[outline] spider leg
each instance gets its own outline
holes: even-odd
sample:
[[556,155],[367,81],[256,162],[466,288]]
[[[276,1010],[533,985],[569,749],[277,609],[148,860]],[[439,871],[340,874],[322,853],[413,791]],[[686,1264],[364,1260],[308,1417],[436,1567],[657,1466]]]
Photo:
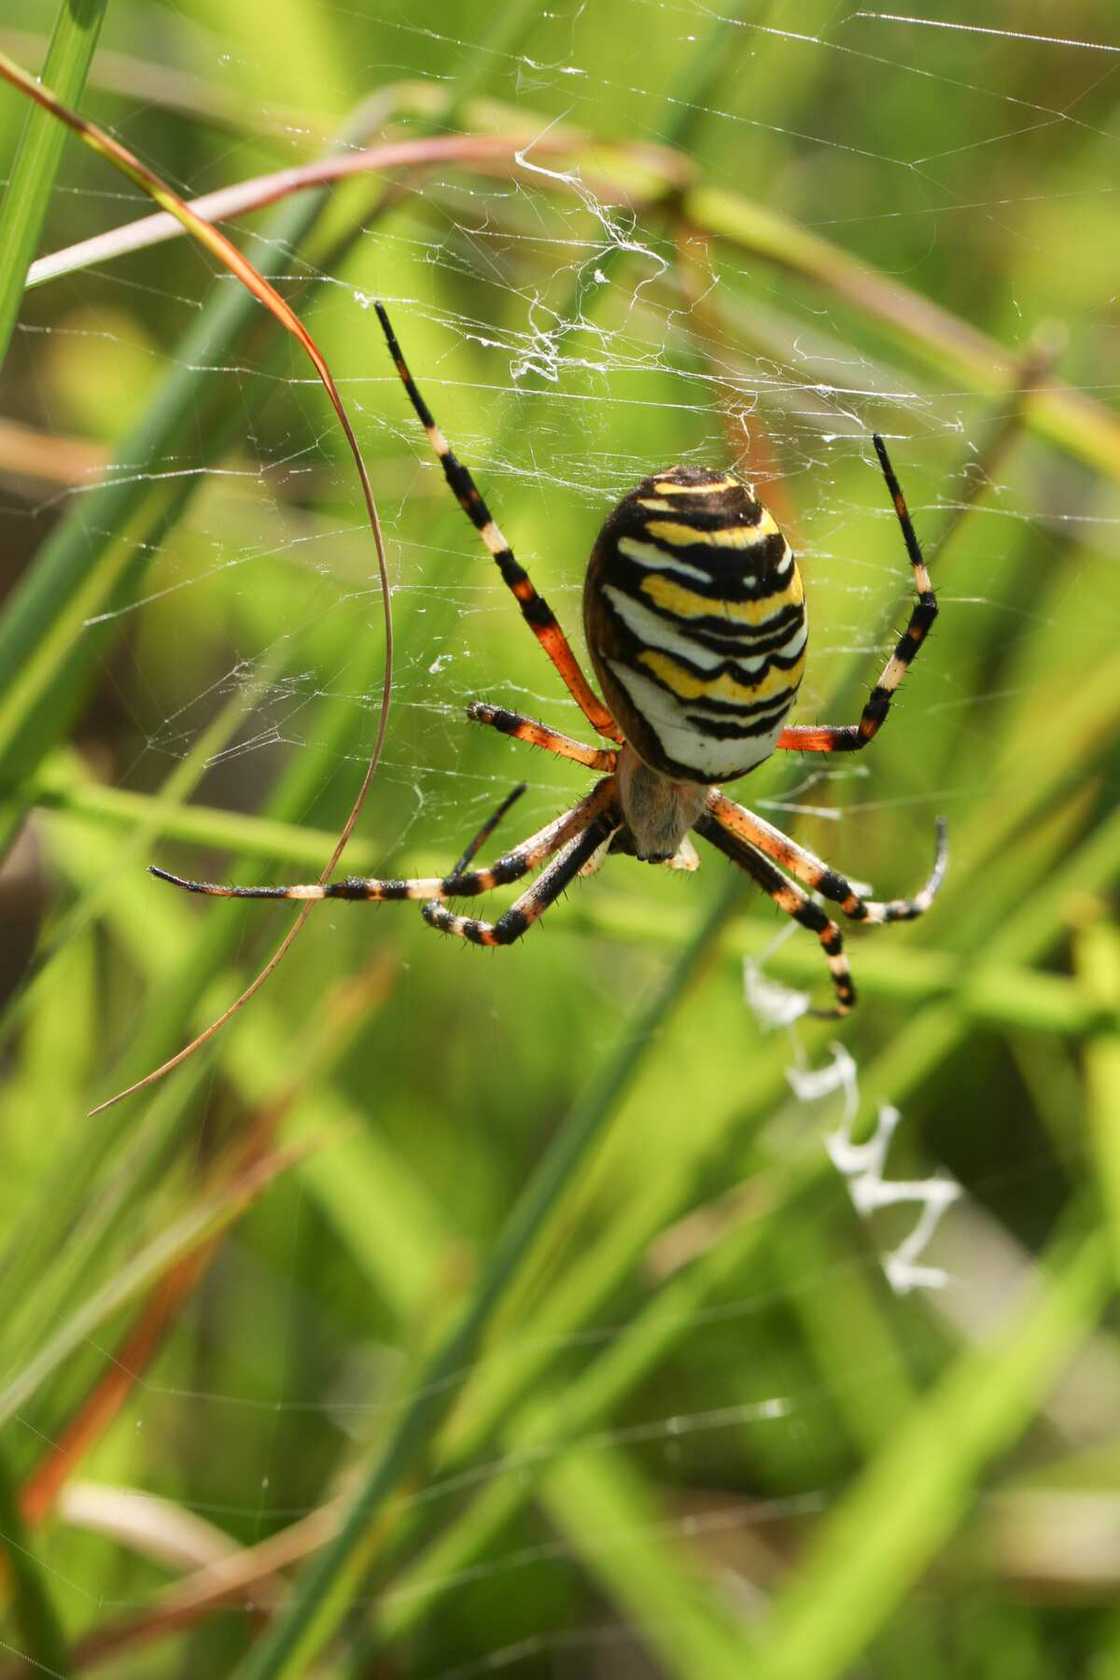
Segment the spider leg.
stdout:
[[836,1017],[847,1015],[856,1003],[856,995],[839,928],[801,888],[788,880],[754,847],[721,826],[714,816],[704,812],[694,826],[697,831],[753,878],[782,911],[816,934],[824,951],[836,996],[835,1008],[829,1011],[813,1010],[814,1015]]
[[590,747],[550,727],[505,709],[483,702],[473,702],[466,708],[469,720],[493,726],[502,733],[593,769],[610,772],[615,768],[617,753],[612,749],[602,749]]
[[243,887],[188,880],[151,865],[150,873],[189,892],[221,897],[292,900],[344,899],[354,901],[422,901],[479,895],[523,877],[585,829],[614,798],[613,778],[606,778],[584,799],[489,866],[463,873],[463,868],[520,791],[508,798],[475,838],[457,868],[444,877],[390,879],[354,878],[325,884]]
[[571,839],[534,884],[494,923],[457,915],[437,899],[424,903],[421,913],[429,925],[478,945],[501,946],[510,944],[523,936],[595,857],[621,823],[621,813],[613,803],[592,817],[580,833]]
[[904,497],[881,437],[875,433],[873,441],[902,532],[912,568],[918,597],[905,630],[870,695],[857,725],[839,726],[794,726],[783,729],[776,746],[781,750],[827,752],[860,750],[874,738],[887,717],[893,696],[927,636],[938,614],[938,604]]
[[484,823],[471,840],[450,872],[450,877],[460,877],[467,872],[469,866],[481,847],[492,834],[513,805],[527,791],[527,784],[523,782],[515,786]]
[[923,888],[912,897],[879,902],[862,898],[842,875],[752,811],[741,806],[715,790],[708,799],[708,809],[717,824],[738,839],[756,848],[807,886],[836,904],[849,919],[875,924],[916,919],[929,908],[945,877],[948,853],[946,824],[939,818],[936,825],[937,842],[933,868]]
[[556,618],[516,558],[492,516],[468,469],[454,455],[411,375],[383,305],[379,301],[374,305],[392,358],[413,407],[440,462],[448,484],[498,566],[504,582],[516,598],[523,616],[591,726],[599,733],[613,739],[621,738],[611,713],[591,689]]

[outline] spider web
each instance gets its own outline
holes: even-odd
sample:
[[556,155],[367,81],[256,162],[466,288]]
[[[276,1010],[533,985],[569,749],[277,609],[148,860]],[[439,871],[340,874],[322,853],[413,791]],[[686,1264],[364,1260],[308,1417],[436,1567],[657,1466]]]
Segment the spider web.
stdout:
[[[389,548],[399,652],[389,746],[363,822],[362,867],[385,874],[445,868],[518,778],[529,786],[498,840],[511,843],[581,794],[583,773],[466,724],[467,702],[488,698],[578,735],[587,733],[443,484],[378,338],[371,300],[385,300],[421,390],[578,650],[583,564],[602,518],[639,478],[669,462],[739,465],[792,534],[809,590],[810,662],[795,721],[851,721],[891,647],[911,597],[907,558],[869,446],[872,429],[886,434],[920,534],[930,543],[972,499],[979,444],[1010,397],[908,350],[834,291],[689,228],[675,247],[655,209],[631,210],[593,166],[558,162],[546,143],[559,126],[643,142],[687,132],[705,174],[967,318],[978,305],[969,270],[1009,246],[1014,288],[987,314],[1011,354],[1029,355],[1039,322],[1069,319],[1109,294],[1102,262],[1068,260],[1083,222],[1115,190],[1114,21],[1088,4],[1064,12],[1062,33],[999,26],[993,12],[928,18],[781,4],[726,18],[706,4],[619,0],[606,35],[593,7],[558,5],[511,47],[487,31],[482,8],[430,13],[373,1],[324,15],[353,53],[382,52],[368,80],[444,89],[469,65],[533,134],[512,169],[486,178],[440,167],[412,181],[332,267],[293,258],[285,279],[328,355],[368,456]],[[112,741],[114,783],[125,792],[154,793],[238,698],[245,715],[208,756],[197,797],[209,809],[241,815],[250,856],[267,856],[257,817],[293,765],[307,778],[298,820],[330,832],[361,773],[377,686],[380,611],[350,472],[315,386],[295,360],[240,350],[210,376],[245,398],[244,435],[203,472],[185,519],[151,564],[110,663],[91,738]],[[738,794],[885,897],[914,889],[927,869],[934,815],[966,827],[983,796],[982,739],[994,706],[1013,701],[1027,677],[1011,657],[990,679],[977,650],[1034,635],[1037,608],[1009,583],[1008,547],[1067,557],[1084,540],[1114,551],[1117,503],[1027,437],[1002,461],[935,576],[944,616],[905,686],[874,762],[771,761]],[[130,1415],[145,1434],[181,1429],[195,1456],[211,1431],[255,1440],[244,1468],[192,1480],[189,1512],[246,1543],[306,1517],[316,1502],[279,1503],[271,1490],[304,1420],[323,1463],[346,1437],[364,1444],[410,1395],[385,1302],[364,1320],[348,1303],[308,1295],[308,1249],[338,1241],[314,1194],[301,1187],[257,1242],[234,1239],[201,1308],[200,1350],[140,1377]],[[777,1075],[766,1135],[832,1160],[873,1229],[856,1268],[906,1289],[945,1283],[940,1295],[896,1303],[895,1333],[918,1362],[945,1325],[963,1323],[962,1284],[982,1294],[1016,1268],[1004,1234],[978,1203],[949,1211],[932,1254],[922,1245],[956,1188],[886,1104],[872,1145],[846,1133],[875,1040],[810,1054],[757,950],[747,989],[687,1003],[673,1070],[660,1065],[655,1143],[709,1072],[712,1043],[755,1043],[754,1018],[783,1027],[768,1040]],[[702,1561],[736,1615],[754,1619],[758,1538],[828,1510],[830,1463],[794,1465],[792,1444],[831,1399],[827,1382],[792,1363],[788,1387],[729,1390],[715,1366],[776,1310],[762,1266],[756,1288],[725,1291],[695,1310],[672,1382],[581,1442],[583,1453],[633,1454],[667,1491],[648,1537]],[[459,1091],[481,1078],[470,1046],[441,1040],[458,996],[484,986],[495,1061],[510,1060],[530,1094],[479,1089],[478,1119],[517,1159],[556,1122],[531,1065],[601,1062],[665,954],[649,921],[689,915],[691,884],[619,861],[552,911],[525,967],[485,974],[404,933],[390,1026],[435,1011],[430,1053]],[[438,1632],[416,1646],[424,1680],[473,1676],[674,1673],[672,1627],[635,1616],[622,1565],[632,1540],[603,1505],[579,1543],[565,1523],[582,1484],[559,1477],[538,1532],[523,1529],[480,1561],[450,1568],[424,1602]],[[138,410],[215,281],[184,245],[75,277],[31,309],[19,347],[18,375],[58,434],[110,431],[101,390],[132,386]],[[167,57],[191,68],[227,113],[266,78],[275,95],[251,120],[298,160],[308,156],[305,72],[284,78],[270,46],[189,5],[176,18]],[[383,1118],[390,1139],[434,1124],[430,1185],[436,1207],[465,1184],[463,1241],[485,1241],[504,1188],[440,1131],[441,1075],[387,1081]],[[391,923],[334,908],[316,917],[278,989],[295,1024],[330,976],[361,972]],[[649,1250],[652,1273],[667,1279],[705,1247],[728,1193],[748,1201],[754,1149],[710,1145],[696,1155],[696,1211],[673,1219]],[[414,1487],[406,1512],[535,1473],[547,1442]],[[579,1331],[548,1344],[572,1387],[626,1329],[607,1301]],[[7,495],[13,525],[31,530],[85,491],[78,480]],[[63,184],[97,226],[123,218],[125,195],[77,165]],[[805,1250],[801,1311],[827,1306],[833,1283],[824,1247]],[[697,94],[686,71],[719,22],[730,64]],[[1112,370],[1079,341],[1072,378],[1083,393],[1112,398]],[[135,1613],[147,1602],[127,1572],[121,1590],[90,1593],[89,1612]],[[234,118],[222,179],[250,173],[260,153]],[[134,145],[156,100],[134,64],[135,102],[116,127]],[[214,151],[197,171],[154,159],[185,196],[211,190]],[[525,1583],[540,1620],[530,1628],[488,1610]],[[183,1480],[153,1453],[144,1489],[179,1503]],[[407,1576],[364,1602],[393,1621],[412,1592]],[[1072,647],[1045,672],[1055,691],[1071,681],[1082,656]],[[607,1151],[622,1180],[639,1170],[641,1143]],[[284,861],[266,878],[313,879],[317,865]],[[255,261],[269,248],[259,227],[239,234]],[[245,967],[259,955],[261,935],[245,920]],[[72,1554],[46,1565],[73,1592]],[[1116,629],[1116,605],[1093,601],[1105,634]],[[136,1673],[173,1673],[171,1660],[147,1655]],[[196,471],[187,444],[165,473]],[[853,1391],[878,1376],[856,1364]],[[936,748],[951,730],[959,760]]]

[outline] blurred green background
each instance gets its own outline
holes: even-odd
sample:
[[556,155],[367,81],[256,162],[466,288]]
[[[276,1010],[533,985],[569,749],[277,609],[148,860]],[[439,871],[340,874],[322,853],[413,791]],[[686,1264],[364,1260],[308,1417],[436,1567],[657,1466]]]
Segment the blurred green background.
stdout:
[[[580,796],[587,774],[465,722],[466,702],[485,697],[579,734],[577,715],[440,478],[382,346],[370,302],[385,299],[420,386],[577,646],[583,566],[605,513],[645,473],[675,461],[737,466],[754,478],[802,556],[812,640],[796,721],[853,721],[909,609],[910,569],[869,442],[883,432],[933,564],[943,615],[871,752],[836,763],[775,757],[735,792],[885,898],[916,889],[928,869],[935,815],[950,822],[950,880],[921,925],[852,933],[857,1015],[775,1029],[745,997],[743,964],[825,1001],[821,953],[707,849],[695,877],[613,860],[512,951],[488,954],[433,936],[411,906],[320,906],[269,988],[181,1073],[91,1120],[85,1111],[171,1055],[237,994],[291,923],[289,907],[186,901],[145,874],[150,860],[205,879],[314,880],[356,792],[373,738],[385,650],[371,543],[340,428],[299,349],[188,239],[82,260],[25,292],[14,227],[51,253],[147,212],[138,190],[68,137],[55,181],[14,90],[0,94],[6,298],[20,309],[4,368],[0,466],[6,597],[0,617],[0,817],[4,838],[0,1530],[7,1543],[4,1649],[15,1673],[457,1676],[1092,1677],[1120,1674],[1120,1354],[1109,1312],[1120,1233],[1120,949],[1110,911],[1120,843],[1115,804],[1120,675],[1116,9],[1103,4],[942,6],[930,22],[779,0],[721,13],[688,0],[506,6],[121,4],[65,11],[54,84],[189,198],[360,145],[454,135],[496,136],[494,155],[364,175],[223,224],[315,333],[353,417],[386,529],[397,657],[386,753],[343,869],[443,873],[514,781],[529,782],[498,849]],[[963,1187],[918,1260],[942,1286],[893,1291],[886,1263],[919,1220],[921,1199],[860,1212],[825,1143],[845,1123],[866,1140],[887,1104],[900,1111],[885,1178]],[[366,1488],[361,1554],[313,1568],[334,1507]],[[56,13],[27,0],[0,48],[37,71]],[[533,1172],[572,1146],[516,1247],[498,1239]],[[285,1654],[285,1628],[326,1603],[317,1638]],[[848,1070],[814,1097],[810,1072]]]

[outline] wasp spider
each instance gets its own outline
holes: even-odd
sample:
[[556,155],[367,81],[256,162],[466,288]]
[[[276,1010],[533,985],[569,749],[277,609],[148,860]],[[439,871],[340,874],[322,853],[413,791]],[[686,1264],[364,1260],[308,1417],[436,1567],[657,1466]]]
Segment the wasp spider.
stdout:
[[[454,495],[479,533],[532,630],[592,729],[612,745],[591,746],[501,707],[476,701],[466,716],[602,774],[590,795],[486,868],[467,866],[514,796],[491,819],[451,873],[441,878],[341,880],[330,884],[242,888],[185,880],[158,868],[152,873],[189,891],[210,895],[278,899],[421,900],[424,920],[441,931],[484,946],[508,945],[521,937],[578,875],[590,873],[610,851],[686,869],[697,866],[688,831],[696,831],[752,877],[783,911],[816,934],[826,956],[835,994],[834,1015],[847,1014],[856,998],[839,929],[810,893],[833,902],[850,919],[875,924],[913,919],[929,908],[945,873],[947,841],[940,822],[933,873],[915,897],[881,902],[864,899],[842,875],[719,790],[718,784],[749,773],[775,751],[845,752],[863,749],[881,728],[899,684],[934,622],[938,607],[903,496],[880,436],[873,441],[907,549],[918,597],[908,624],[854,726],[784,726],[802,680],[807,634],[803,586],[791,548],[750,486],[731,473],[676,465],[645,478],[609,515],[592,550],[584,588],[585,640],[607,704],[590,687],[557,620],[506,542],[466,467],[455,457],[414,382],[383,306],[376,308],[396,368]],[[548,862],[536,881],[493,923],[456,914],[446,904],[519,880]]]

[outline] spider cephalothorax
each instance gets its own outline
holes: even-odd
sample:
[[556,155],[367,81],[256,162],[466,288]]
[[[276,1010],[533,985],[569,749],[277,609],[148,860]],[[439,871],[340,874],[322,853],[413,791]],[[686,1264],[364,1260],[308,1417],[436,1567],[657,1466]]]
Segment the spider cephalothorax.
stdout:
[[[947,853],[941,824],[933,873],[915,897],[882,902],[863,899],[847,880],[758,816],[729,800],[714,784],[742,776],[777,750],[847,752],[865,747],[883,724],[894,692],[936,617],[937,605],[905,503],[881,438],[872,438],[908,550],[918,596],[906,628],[855,726],[783,726],[801,683],[807,635],[802,583],[790,546],[751,488],[732,473],[675,465],[642,481],[609,515],[591,552],[584,592],[584,621],[589,653],[608,704],[592,691],[555,617],[512,553],[466,468],[457,460],[414,383],[382,305],[376,309],[400,378],[456,497],[486,544],[524,617],[590,725],[610,746],[590,747],[540,723],[480,701],[468,707],[469,718],[604,774],[584,800],[486,868],[468,867],[497,818],[487,824],[449,875],[423,879],[355,879],[322,885],[238,888],[181,879],[158,869],[153,872],[194,893],[285,899],[422,900],[425,920],[443,931],[482,945],[507,945],[520,937],[577,876],[596,869],[609,850],[629,853],[644,861],[696,867],[688,831],[700,833],[754,879],[781,909],[818,935],[833,979],[836,1014],[846,1013],[856,999],[838,927],[804,888],[834,902],[851,919],[875,923],[912,919],[929,908],[943,877]],[[445,901],[481,894],[546,865],[538,879],[494,924],[455,914]]]

